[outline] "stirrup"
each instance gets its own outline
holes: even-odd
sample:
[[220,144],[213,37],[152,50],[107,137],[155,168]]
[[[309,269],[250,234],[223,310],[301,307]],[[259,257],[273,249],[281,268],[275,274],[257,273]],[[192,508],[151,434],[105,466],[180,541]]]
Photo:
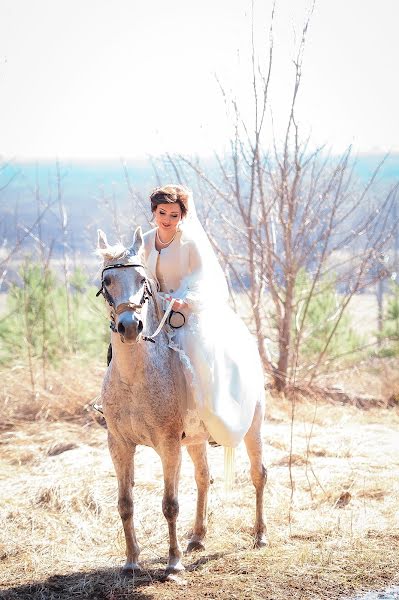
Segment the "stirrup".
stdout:
[[217,442],[210,436],[208,439],[208,442],[210,446],[215,447],[219,447],[222,445]]

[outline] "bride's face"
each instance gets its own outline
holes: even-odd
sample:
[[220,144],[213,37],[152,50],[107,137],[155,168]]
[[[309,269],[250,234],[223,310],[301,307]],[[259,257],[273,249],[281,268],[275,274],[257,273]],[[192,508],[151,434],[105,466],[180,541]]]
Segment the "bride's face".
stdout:
[[178,203],[165,203],[157,206],[154,215],[154,219],[156,224],[159,228],[160,232],[168,232],[174,234],[176,231],[178,226],[181,219],[181,211],[180,207]]

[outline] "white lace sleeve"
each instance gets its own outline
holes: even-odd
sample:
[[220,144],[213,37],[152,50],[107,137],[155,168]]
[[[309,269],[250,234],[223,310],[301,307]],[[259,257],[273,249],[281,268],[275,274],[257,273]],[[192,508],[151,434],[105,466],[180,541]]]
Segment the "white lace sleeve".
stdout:
[[201,302],[201,294],[202,266],[200,253],[199,253],[195,243],[191,241],[189,249],[189,274],[184,279],[182,283],[184,287],[184,297],[182,298],[189,306],[192,311],[196,312],[201,309],[201,307],[203,300]]
[[195,242],[190,241],[189,250],[189,272],[184,276],[178,289],[175,293],[175,297],[182,299],[187,303],[192,312],[198,312],[203,306],[206,299],[204,296],[203,271],[201,257]]

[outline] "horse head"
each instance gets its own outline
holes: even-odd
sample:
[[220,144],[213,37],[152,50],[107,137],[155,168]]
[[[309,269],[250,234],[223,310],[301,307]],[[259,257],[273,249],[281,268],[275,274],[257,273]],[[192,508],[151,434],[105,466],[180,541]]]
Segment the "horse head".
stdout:
[[98,237],[97,252],[103,259],[103,264],[101,276],[101,287],[97,295],[102,294],[109,306],[111,330],[119,334],[121,341],[128,344],[134,343],[142,331],[147,309],[146,302],[151,293],[151,288],[140,255],[140,250],[143,243],[141,228],[139,227],[135,232],[132,245],[127,248],[120,244],[113,246],[109,245],[105,234],[102,230],[98,230]]

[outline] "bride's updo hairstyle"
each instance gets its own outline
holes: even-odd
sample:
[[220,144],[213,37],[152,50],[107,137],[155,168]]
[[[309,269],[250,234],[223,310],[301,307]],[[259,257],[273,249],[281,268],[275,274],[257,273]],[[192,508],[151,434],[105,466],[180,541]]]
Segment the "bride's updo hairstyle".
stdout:
[[165,185],[165,186],[154,189],[150,196],[151,210],[154,213],[159,204],[176,203],[180,206],[182,217],[185,217],[188,211],[188,201],[191,194],[189,189],[181,185]]

